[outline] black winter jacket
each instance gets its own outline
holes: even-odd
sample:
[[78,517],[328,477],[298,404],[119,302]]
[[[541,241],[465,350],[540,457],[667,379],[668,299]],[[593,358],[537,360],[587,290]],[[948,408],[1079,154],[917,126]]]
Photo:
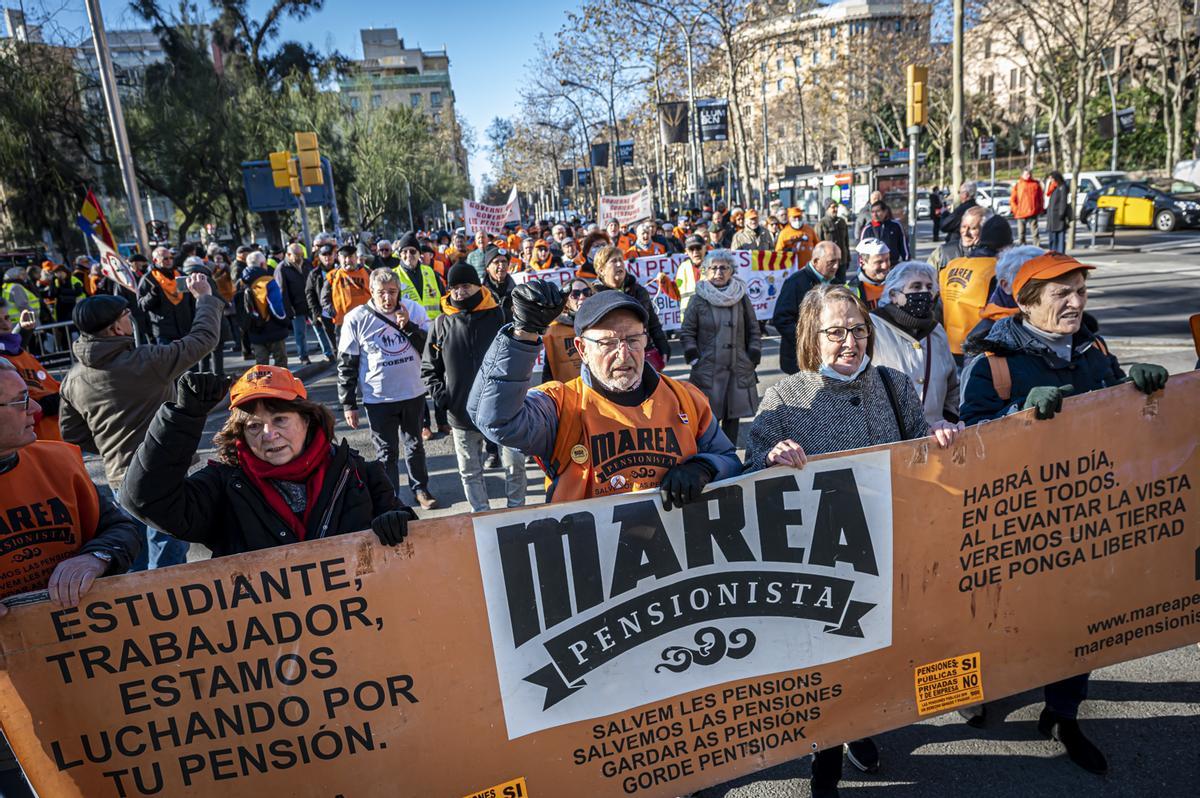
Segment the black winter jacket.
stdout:
[[297,267],[285,260],[276,267],[276,279],[281,287],[284,302],[284,306],[289,317],[300,316],[308,316],[310,312],[306,296],[307,277],[312,269],[306,262]]
[[786,374],[796,374],[799,370],[796,354],[796,343],[795,338],[799,307],[808,291],[822,284],[821,278],[807,266],[785,280],[776,303],[771,322],[780,336],[780,346],[779,355],[780,369]]
[[[186,336],[191,329],[195,311],[195,300],[189,291],[183,291],[183,299],[177,304],[172,304],[165,296],[163,290],[153,275],[148,272],[138,284],[137,301],[138,308],[145,314],[156,342],[173,342]],[[182,272],[172,271],[172,280]]]
[[[1115,385],[1126,378],[1116,357],[1109,353],[1102,340],[1084,325],[1073,336],[1071,362],[1064,362],[1040,339],[1026,329],[1025,324],[1018,316],[997,320],[982,341],[974,340],[966,355],[978,355],[965,366],[961,389],[960,418],[968,425],[999,418],[1023,408],[1028,393],[1035,387],[1072,385],[1074,395]],[[991,370],[985,351],[1005,358],[1011,378],[1011,392],[1007,401],[1001,398],[995,388]]]
[[314,320],[323,317],[321,298],[324,288],[327,283],[326,273],[320,268],[313,268],[307,275],[305,282],[305,295],[308,313]]
[[465,311],[454,307],[445,295],[442,300],[442,314],[433,320],[426,343],[422,365],[422,377],[436,406],[445,407],[448,412],[448,421],[452,427],[469,431],[477,430],[467,411],[468,398],[475,379],[482,366],[485,354],[506,322],[504,311],[490,291],[484,287],[482,300],[473,310]]
[[[621,290],[626,294],[639,302],[646,310],[648,314],[648,322],[647,329],[651,343],[659,352],[665,360],[669,360],[671,353],[671,348],[666,335],[662,328],[657,311],[645,287],[641,285],[631,273],[627,273]],[[594,291],[613,290],[598,280],[594,284]]]
[[[189,476],[188,471],[204,430],[206,417],[187,414],[170,401],[161,406],[129,468],[120,494],[123,505],[139,519],[180,539],[206,545],[219,557],[299,542],[288,524],[278,517],[240,467],[212,461]],[[395,498],[395,493],[379,462],[367,462],[345,442],[335,445],[323,486],[309,517],[307,540],[369,529],[373,519],[390,510],[407,509]]]

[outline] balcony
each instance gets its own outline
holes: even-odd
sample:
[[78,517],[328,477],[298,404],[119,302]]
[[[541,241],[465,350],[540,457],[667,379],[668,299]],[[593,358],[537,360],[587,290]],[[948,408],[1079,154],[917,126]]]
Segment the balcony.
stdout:
[[345,79],[339,81],[339,86],[342,91],[359,91],[371,89],[394,89],[450,87],[450,77],[448,72],[428,71],[422,74],[398,75],[385,76],[362,72]]

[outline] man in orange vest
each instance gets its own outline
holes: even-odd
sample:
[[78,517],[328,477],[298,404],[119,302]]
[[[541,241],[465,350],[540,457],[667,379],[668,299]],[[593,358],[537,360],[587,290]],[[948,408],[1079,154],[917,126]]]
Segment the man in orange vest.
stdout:
[[883,284],[891,267],[891,255],[887,244],[876,238],[864,238],[855,246],[859,257],[859,269],[856,275],[847,283],[847,287],[855,291],[869,308],[874,309],[883,293]]
[[583,362],[580,376],[566,383],[553,381],[528,389],[546,330],[565,305],[558,287],[541,280],[519,286],[512,295],[514,323],[503,328],[486,355],[469,397],[468,411],[474,423],[488,439],[538,458],[548,475],[547,501],[559,502],[636,491],[660,491],[666,510],[697,500],[707,483],[742,472],[734,446],[721,430],[701,390],[661,375],[644,360],[648,341],[646,308],[620,291],[602,291],[584,300],[575,315],[575,343]]
[[797,256],[796,268],[801,269],[805,267],[811,258],[813,249],[818,241],[815,230],[805,222],[803,211],[797,207],[789,207],[788,212],[788,227],[782,229],[776,239],[775,250],[782,252],[795,252]]
[[339,336],[342,322],[348,312],[354,308],[367,303],[371,297],[369,287],[369,271],[359,261],[356,248],[350,244],[345,244],[338,250],[339,266],[327,274],[327,283],[323,288],[321,297],[323,310],[332,319]]
[[626,259],[633,259],[666,254],[666,250],[663,245],[652,240],[653,226],[652,222],[642,222],[637,227],[637,237],[632,246],[625,250],[624,255]]
[[[968,214],[982,212],[985,218],[981,227],[978,242],[965,257],[953,259],[939,274],[939,285],[942,302],[943,322],[954,358],[961,368],[963,362],[963,345],[968,335],[976,326],[996,287],[996,265],[999,254],[1013,244],[1012,231],[1006,219],[995,215],[988,209],[971,209]],[[969,217],[964,214],[964,226]]]

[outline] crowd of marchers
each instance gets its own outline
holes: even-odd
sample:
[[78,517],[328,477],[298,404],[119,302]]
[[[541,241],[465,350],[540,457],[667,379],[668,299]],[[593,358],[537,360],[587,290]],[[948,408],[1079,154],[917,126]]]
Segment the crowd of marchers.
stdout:
[[[1089,266],[1062,252],[1015,242],[1008,221],[975,204],[975,186],[963,184],[957,205],[934,214],[945,240],[928,261],[915,260],[908,234],[879,194],[855,215],[831,199],[818,220],[798,209],[705,209],[674,220],[537,222],[467,237],[463,231],[410,231],[396,240],[339,241],[326,233],[271,253],[255,246],[155,248],[149,260],[132,258],[136,291],[84,260],[6,273],[0,309],[0,517],[29,521],[0,530],[0,598],[47,588],[52,602],[73,607],[101,576],[186,562],[190,543],[203,544],[217,557],[368,529],[392,546],[405,538],[409,522],[447,498],[431,494],[424,442],[451,435],[464,495],[473,513],[490,509],[484,469],[503,467],[506,507],[524,505],[529,457],[544,471],[548,503],[637,491],[658,491],[667,509],[697,500],[711,481],[777,465],[802,469],[813,455],[927,437],[947,448],[966,427],[1032,408],[1039,420],[1060,412],[1064,397],[1120,384],[1149,394],[1164,389],[1168,372],[1156,364],[1118,364],[1086,309]],[[1083,733],[1076,717],[1089,685],[1086,674],[1047,685],[1038,730],[1061,740],[1072,761],[1095,774],[1107,771],[1106,757]],[[757,318],[731,250],[790,252],[796,269],[781,286],[769,324]],[[626,266],[633,258],[682,254],[672,291],[683,311],[680,330],[665,332],[649,293]],[[845,756],[864,772],[881,767],[875,742],[864,738],[814,754],[812,793],[835,795]],[[304,364],[318,351],[337,366],[337,407],[314,402],[289,366],[288,338]],[[60,382],[37,360],[53,337],[67,336],[75,361]],[[778,335],[782,378],[763,393],[758,388],[764,336]],[[374,443],[373,457],[337,439],[338,418],[352,429],[366,423]],[[0,777],[3,795],[29,795],[12,760]],[[80,450],[102,458],[106,485],[99,489],[88,476]],[[224,358],[239,353],[256,364],[233,380],[225,375]],[[210,442],[203,440],[209,415],[227,402],[229,413]],[[536,272],[573,268],[573,279],[541,280]],[[51,496],[57,536],[40,532]],[[966,713],[972,725],[987,723],[986,705]],[[196,454],[211,442],[213,459],[196,469]],[[687,366],[681,379],[666,374],[673,357]]]

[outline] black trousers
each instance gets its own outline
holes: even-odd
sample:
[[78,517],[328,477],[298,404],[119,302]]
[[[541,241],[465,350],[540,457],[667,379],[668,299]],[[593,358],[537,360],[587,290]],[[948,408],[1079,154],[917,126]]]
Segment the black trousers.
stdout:
[[813,755],[811,785],[815,788],[832,788],[837,786],[843,774],[843,746],[838,745],[818,751]]
[[371,403],[364,406],[379,460],[383,463],[385,471],[394,488],[398,490],[398,463],[400,449],[403,445],[405,464],[409,479],[409,486],[412,491],[427,490],[429,478],[425,453],[421,433],[425,395],[397,402]]

